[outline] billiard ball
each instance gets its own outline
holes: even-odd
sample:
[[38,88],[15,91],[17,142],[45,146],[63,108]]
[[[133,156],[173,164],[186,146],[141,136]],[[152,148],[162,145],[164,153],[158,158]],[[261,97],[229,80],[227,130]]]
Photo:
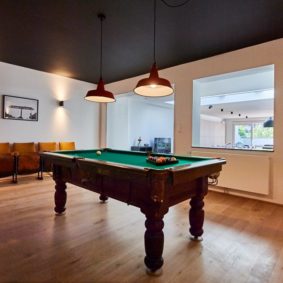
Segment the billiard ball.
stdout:
[[156,163],[161,164],[166,163],[166,158],[162,156],[160,158],[159,156],[156,160]]
[[96,153],[97,155],[101,155],[101,151],[97,151]]

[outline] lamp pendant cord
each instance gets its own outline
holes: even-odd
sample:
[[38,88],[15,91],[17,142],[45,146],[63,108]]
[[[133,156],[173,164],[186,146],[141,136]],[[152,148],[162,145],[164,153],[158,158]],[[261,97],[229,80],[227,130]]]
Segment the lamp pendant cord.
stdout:
[[103,57],[102,50],[102,43],[103,39],[102,26],[103,19],[102,17],[100,18],[101,22],[101,27],[100,34],[101,32],[100,45],[100,80],[102,77],[102,55]]
[[156,0],[154,0],[154,38],[153,42],[154,44],[153,48],[154,46],[153,50],[154,48],[153,58],[153,62],[156,63]]
[[[157,0],[154,0],[154,20],[153,18],[154,22],[154,36],[153,45],[154,43],[153,50],[154,48],[153,56],[153,60],[155,64],[156,62],[156,6]],[[191,1],[193,0],[185,0],[184,2],[177,5],[172,5],[168,3],[164,0],[161,0],[165,5],[171,8],[172,8],[180,7],[186,4]]]

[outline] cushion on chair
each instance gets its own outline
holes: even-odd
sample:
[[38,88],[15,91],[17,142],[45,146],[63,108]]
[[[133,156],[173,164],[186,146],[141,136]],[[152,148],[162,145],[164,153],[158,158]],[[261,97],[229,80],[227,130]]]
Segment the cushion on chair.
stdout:
[[59,142],[59,149],[62,150],[75,150],[75,142]]
[[0,143],[0,154],[6,154],[10,153],[10,144],[8,143]]
[[56,151],[57,148],[56,143],[57,142],[39,142],[38,144],[38,148],[40,152],[47,151]]
[[14,156],[10,154],[0,154],[0,177],[3,177],[12,176],[14,171]]
[[38,172],[40,166],[40,162],[39,160],[40,158],[38,152],[36,152],[35,143],[33,142],[29,142],[31,143],[14,143],[13,146],[13,151],[17,153],[18,157],[17,170],[18,174],[25,174],[34,173]]
[[10,144],[8,143],[0,143],[0,177],[5,177],[13,175],[14,169],[14,157],[11,153],[10,148]]
[[25,153],[36,152],[35,145],[35,143],[33,142],[29,143],[14,143],[13,146],[13,151],[16,152],[21,153]]
[[28,153],[20,153],[18,157],[18,174],[23,174],[34,173],[38,172],[40,165],[40,157],[38,153],[34,152],[35,153],[30,152]]

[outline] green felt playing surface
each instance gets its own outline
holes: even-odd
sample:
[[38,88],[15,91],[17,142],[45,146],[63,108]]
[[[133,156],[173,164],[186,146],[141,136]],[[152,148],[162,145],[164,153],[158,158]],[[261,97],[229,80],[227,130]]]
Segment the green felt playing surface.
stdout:
[[[145,168],[149,168],[162,170],[163,169],[186,165],[187,166],[197,162],[208,160],[208,158],[186,157],[177,156],[178,163],[173,164],[157,165],[150,163],[146,161],[147,157],[147,153],[143,153],[128,151],[119,151],[104,149],[100,149],[96,150],[78,150],[74,151],[58,152],[58,153],[70,156],[76,158],[83,158],[95,160],[111,162],[121,164],[136,166]],[[97,151],[101,151],[101,155],[97,155]]]

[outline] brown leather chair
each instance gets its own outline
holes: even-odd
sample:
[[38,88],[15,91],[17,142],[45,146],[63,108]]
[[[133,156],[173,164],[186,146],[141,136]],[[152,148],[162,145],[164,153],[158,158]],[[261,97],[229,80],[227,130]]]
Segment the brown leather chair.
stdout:
[[8,143],[0,143],[0,177],[5,177],[12,176],[14,183],[15,177],[15,158],[10,149],[10,144]]
[[[38,151],[41,152],[49,152],[56,151],[57,149],[57,147],[56,142],[39,142],[38,145]],[[43,179],[43,172],[51,172],[52,170],[52,166],[51,162],[46,161],[41,158],[40,159],[40,174],[39,178],[42,179]]]
[[75,144],[75,142],[59,142],[59,150],[74,150],[76,149]]
[[36,149],[34,141],[29,143],[14,143],[13,146],[13,151],[16,157],[16,167],[15,178],[15,182],[17,182],[17,178],[18,174],[25,174],[38,173],[38,179],[40,179],[39,175],[40,171],[40,157]]

